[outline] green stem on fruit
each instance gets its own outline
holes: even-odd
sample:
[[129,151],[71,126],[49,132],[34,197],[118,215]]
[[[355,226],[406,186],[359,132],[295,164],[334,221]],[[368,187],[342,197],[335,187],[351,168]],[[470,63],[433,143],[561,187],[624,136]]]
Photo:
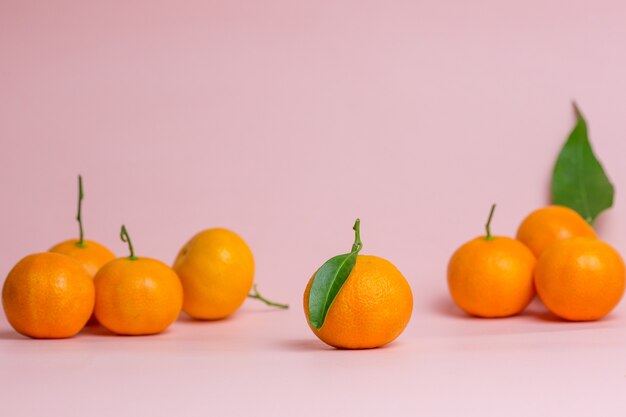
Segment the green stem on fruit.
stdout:
[[248,297],[251,298],[259,300],[265,303],[266,305],[283,309],[288,309],[290,305],[279,303],[273,302],[265,298],[258,292],[257,286],[255,283],[253,286],[253,293],[249,294]]
[[491,233],[490,226],[492,219],[496,206],[496,204],[493,204],[491,208],[489,216],[487,222],[485,226],[486,231],[486,235],[485,239],[488,240],[493,240],[494,238]]
[[127,259],[134,260],[139,259],[135,256],[133,246],[129,235],[125,226],[126,225],[122,225],[121,231],[120,234],[121,240],[127,243],[129,247],[130,255]]
[[83,227],[82,220],[82,201],[84,197],[82,181],[82,177],[80,174],[78,177],[78,210],[76,219],[79,224],[79,239],[76,243],[76,247],[85,247]]
[[355,232],[355,240],[352,247],[352,252],[356,253],[360,251],[363,245],[360,238],[360,219],[357,218],[353,227],[353,229]]

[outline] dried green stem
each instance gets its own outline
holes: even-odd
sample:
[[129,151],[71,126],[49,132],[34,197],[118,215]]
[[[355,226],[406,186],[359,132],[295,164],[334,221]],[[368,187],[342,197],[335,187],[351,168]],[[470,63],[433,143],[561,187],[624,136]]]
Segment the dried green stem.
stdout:
[[78,209],[76,219],[79,224],[79,239],[76,243],[76,246],[81,247],[85,247],[83,226],[82,219],[82,201],[84,197],[82,181],[82,177],[80,174],[78,177]]
[[496,206],[496,204],[493,204],[491,208],[489,216],[487,222],[485,226],[486,231],[486,235],[485,239],[487,240],[491,240],[495,237],[492,236],[490,226],[493,216]]
[[355,232],[355,240],[352,247],[352,252],[359,252],[361,249],[363,245],[360,238],[360,219],[357,218],[353,227],[353,229]]
[[125,226],[126,225],[122,225],[120,235],[121,240],[127,243],[129,248],[130,254],[128,258],[128,259],[133,260],[139,259],[135,256],[135,255],[133,246],[129,235]]
[[265,303],[266,305],[283,309],[287,309],[289,308],[289,304],[284,304],[271,301],[265,298],[258,292],[257,286],[255,283],[253,286],[253,293],[249,294],[248,297],[251,298],[259,300]]

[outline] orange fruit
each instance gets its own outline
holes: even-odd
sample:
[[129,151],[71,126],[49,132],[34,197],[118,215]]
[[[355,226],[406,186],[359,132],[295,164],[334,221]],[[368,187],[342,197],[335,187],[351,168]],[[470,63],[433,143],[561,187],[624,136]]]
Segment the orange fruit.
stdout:
[[221,319],[233,314],[241,305],[248,295],[253,284],[254,272],[254,260],[252,252],[244,240],[235,233],[222,227],[203,231],[195,235],[180,251],[174,263],[173,267],[180,279],[184,290],[184,299],[183,310],[190,316],[197,319]]
[[160,261],[148,258],[139,258],[135,256],[133,246],[125,226],[123,224],[120,236],[123,241],[128,243],[130,253],[129,257],[116,259],[106,264],[99,270],[94,279],[96,291],[95,314],[98,321],[106,328],[115,333],[123,335],[148,335],[162,332],[176,320],[180,313],[183,301],[183,292],[181,283],[176,274],[171,268]]
[[108,263],[98,271],[94,279],[96,291],[95,314],[98,321],[106,328],[115,333],[125,335],[143,335],[160,333],[172,324],[178,318],[183,302],[183,290],[176,273],[168,266],[160,261],[148,258],[119,258]]
[[92,313],[94,305],[94,285],[92,279],[78,262],[67,256],[54,253],[40,253],[27,256],[17,263],[9,273],[4,283],[2,297],[4,311],[9,322],[18,333],[34,338],[66,338],[74,336],[83,328]]
[[75,259],[85,268],[89,275],[93,278],[97,272],[102,266],[115,258],[115,255],[108,249],[104,246],[96,242],[89,240],[85,240],[83,245],[78,245],[79,239],[70,239],[54,246],[48,251],[66,255]]
[[[353,269],[329,309],[322,327],[318,330],[309,322],[309,326],[319,339],[334,347],[351,349],[374,348],[390,343],[400,335],[407,325],[411,317],[413,305],[412,291],[407,281],[398,269],[390,262],[380,257],[363,255],[358,255]],[[309,281],[304,293],[304,310],[308,321],[309,313],[309,295],[314,275]]]
[[512,316],[522,311],[530,302],[534,296],[533,271],[536,261],[534,255],[524,244],[511,238],[491,235],[490,224],[495,208],[495,203],[491,210],[486,226],[486,235],[478,237],[464,244],[454,252],[449,262],[447,274],[449,291],[455,303],[463,310],[471,315],[489,318]]
[[596,320],[605,316],[618,304],[624,292],[625,282],[625,267],[622,259],[618,252],[606,243],[594,238],[572,238],[555,243],[547,248],[538,260],[535,271],[535,281],[538,294],[544,304],[551,312],[564,319],[574,321],[585,321]]
[[533,273],[535,258],[531,251],[519,241],[505,237],[494,237],[490,240],[482,236],[470,241],[461,246],[452,256],[448,265],[448,285],[450,293],[455,303],[468,314],[480,317],[503,317],[510,316],[520,313],[530,302],[534,296]]
[[554,242],[572,237],[590,237],[595,238],[596,234],[591,226],[575,211],[569,208],[561,206],[548,206],[540,209],[533,212],[524,219],[520,225],[517,232],[517,239],[529,247],[534,254],[538,258],[547,247]]

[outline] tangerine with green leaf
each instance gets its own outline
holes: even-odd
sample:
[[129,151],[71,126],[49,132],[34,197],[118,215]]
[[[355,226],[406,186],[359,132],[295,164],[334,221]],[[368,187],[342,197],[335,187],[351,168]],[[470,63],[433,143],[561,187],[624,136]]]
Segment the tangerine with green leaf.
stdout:
[[79,224],[79,239],[70,239],[57,244],[50,248],[49,252],[57,253],[66,255],[78,261],[85,269],[92,278],[102,266],[115,258],[115,256],[109,249],[95,241],[84,239],[83,225],[82,220],[82,201],[84,197],[83,189],[82,176],[78,176],[78,181],[78,211],[76,219]]
[[133,246],[125,226],[122,226],[121,239],[129,244],[130,256],[116,259],[108,263],[99,270],[94,279],[96,292],[95,309],[95,315],[97,319],[104,327],[113,332],[122,335],[146,335],[159,333],[163,331],[175,321],[179,315],[183,304],[183,290],[179,278],[171,268],[162,262],[154,259],[135,256]]
[[410,320],[413,306],[413,298],[410,285],[400,271],[391,262],[376,256],[359,255],[362,245],[360,238],[360,222],[357,218],[354,228],[355,240],[351,252],[333,257],[321,266],[309,281],[304,293],[304,309],[308,324],[316,336],[325,343],[336,348],[355,349],[376,348],[392,342],[403,332]]
[[523,311],[532,299],[535,293],[533,281],[533,272],[536,260],[532,252],[523,244],[517,240],[506,237],[491,235],[490,226],[495,208],[493,204],[486,226],[486,235],[478,237],[466,243],[456,250],[449,261],[447,274],[449,291],[453,300],[457,306],[470,315],[488,318],[505,317],[515,315]]

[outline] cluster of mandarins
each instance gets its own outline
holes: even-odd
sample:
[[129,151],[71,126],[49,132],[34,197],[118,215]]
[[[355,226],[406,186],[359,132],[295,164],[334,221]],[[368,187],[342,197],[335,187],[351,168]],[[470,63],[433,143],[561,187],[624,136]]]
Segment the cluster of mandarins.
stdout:
[[226,229],[209,229],[195,235],[180,251],[172,268],[158,260],[136,256],[126,228],[122,226],[121,239],[128,243],[130,256],[116,259],[111,251],[99,243],[82,238],[82,222],[80,218],[80,203],[82,199],[82,182],[80,182],[79,217],[81,237],[57,244],[47,252],[28,255],[15,265],[5,280],[2,293],[2,302],[7,319],[17,332],[33,338],[67,338],[76,335],[91,318],[112,332],[123,335],[143,335],[160,333],[176,320],[182,310],[193,318],[211,320],[227,317],[237,310],[249,295],[273,305],[256,292],[248,295],[253,284],[254,262],[252,252],[244,241],[235,233]]
[[536,293],[547,308],[560,318],[571,321],[590,321],[599,319],[610,313],[619,302],[624,292],[625,280],[625,267],[622,258],[614,248],[599,239],[591,226],[574,210],[560,206],[548,206],[531,213],[519,226],[516,239],[492,236],[489,228],[493,207],[487,226],[487,234],[464,244],[453,254],[448,266],[448,285],[453,300],[460,308],[471,315],[481,317],[505,317],[518,314],[526,308]]

